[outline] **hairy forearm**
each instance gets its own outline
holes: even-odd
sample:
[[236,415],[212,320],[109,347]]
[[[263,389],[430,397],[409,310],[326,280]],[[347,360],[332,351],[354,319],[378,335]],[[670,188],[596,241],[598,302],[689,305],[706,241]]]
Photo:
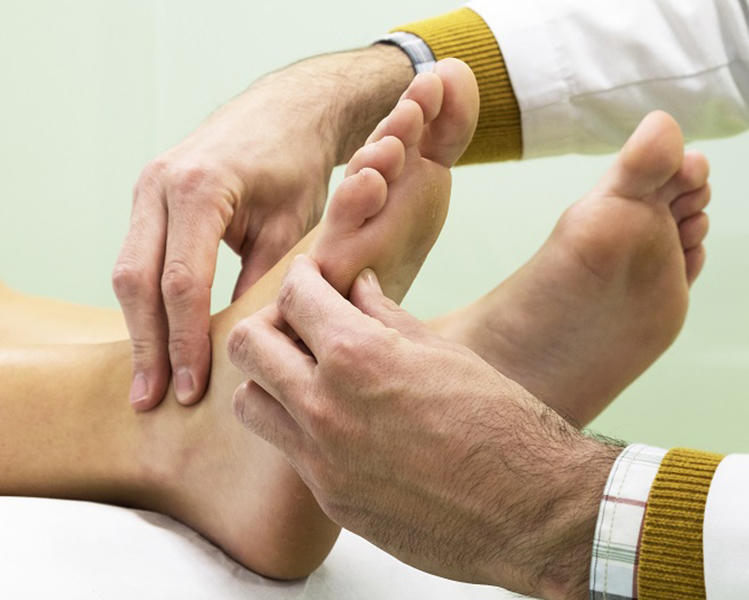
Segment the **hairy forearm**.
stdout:
[[376,124],[390,112],[414,76],[410,60],[400,49],[390,45],[378,44],[369,47],[306,59],[263,77],[250,87],[248,92],[270,93],[278,97],[285,97],[290,108],[299,111],[298,119],[312,118],[322,144],[320,148],[309,148],[310,153],[322,151],[328,153],[333,164],[344,164],[363,143]]

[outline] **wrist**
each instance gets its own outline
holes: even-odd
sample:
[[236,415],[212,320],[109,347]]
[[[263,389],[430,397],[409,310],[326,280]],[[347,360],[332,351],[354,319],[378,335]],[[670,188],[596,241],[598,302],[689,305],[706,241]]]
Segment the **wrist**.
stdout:
[[549,409],[544,409],[545,415],[523,442],[517,460],[513,458],[511,473],[506,473],[500,485],[513,491],[502,499],[503,512],[498,516],[506,522],[494,553],[495,561],[486,580],[494,585],[527,595],[552,600],[587,600],[594,535],[602,495],[609,473],[622,448],[608,445],[589,438],[570,426]]
[[550,512],[541,546],[543,553],[539,561],[539,596],[551,600],[586,600],[589,596],[590,570],[596,525],[601,501],[606,482],[617,457],[622,451],[621,447],[604,444],[589,438],[583,438],[569,454],[560,470],[561,476],[556,486],[555,495],[556,499],[555,506]]

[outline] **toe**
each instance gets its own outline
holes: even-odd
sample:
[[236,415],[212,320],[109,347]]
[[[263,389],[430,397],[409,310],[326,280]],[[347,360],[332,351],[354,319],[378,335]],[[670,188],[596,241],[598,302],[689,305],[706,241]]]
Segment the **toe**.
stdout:
[[683,136],[677,123],[669,114],[660,111],[656,111],[645,117],[623,148],[615,164],[604,179],[603,186],[609,189],[608,193],[624,197],[641,199],[655,192],[669,181],[679,170],[683,161]]
[[704,184],[702,187],[682,195],[675,200],[671,205],[671,211],[674,218],[677,223],[681,223],[683,220],[703,211],[707,206],[711,198],[711,188],[709,184]]
[[387,197],[387,183],[382,175],[376,170],[369,168],[365,168],[359,172],[346,178],[337,189],[330,201],[325,221],[326,230],[339,234],[344,234],[354,231],[363,225],[365,221],[378,213],[385,204]]
[[401,140],[393,136],[387,136],[376,142],[365,145],[356,152],[347,165],[345,174],[346,178],[355,174],[366,168],[372,168],[379,172],[387,182],[393,181],[401,174],[405,160],[405,148]]
[[704,245],[700,245],[685,252],[686,271],[688,284],[691,286],[702,271],[706,258],[706,250]]
[[442,80],[435,72],[425,72],[417,75],[401,98],[415,101],[421,107],[424,117],[424,122],[429,123],[435,119],[440,112],[442,106],[444,89]]
[[677,172],[662,189],[661,197],[662,196],[670,200],[678,197],[684,194],[698,189],[706,185],[709,177],[709,163],[705,156],[699,152],[691,151],[685,154],[683,162],[681,166]]
[[456,59],[446,59],[437,63],[433,72],[442,81],[443,91],[440,113],[426,126],[420,146],[422,156],[450,168],[461,156],[473,137],[477,122],[479,110],[479,95],[477,83],[472,71],[465,63]]
[[709,219],[706,213],[701,212],[686,219],[679,224],[679,234],[683,250],[689,250],[697,247],[703,242],[707,235],[709,227]]
[[386,118],[381,121],[367,140],[366,145],[379,141],[387,136],[393,136],[400,139],[406,148],[411,148],[417,144],[422,135],[424,122],[424,114],[419,104],[413,100],[407,98],[401,100]]

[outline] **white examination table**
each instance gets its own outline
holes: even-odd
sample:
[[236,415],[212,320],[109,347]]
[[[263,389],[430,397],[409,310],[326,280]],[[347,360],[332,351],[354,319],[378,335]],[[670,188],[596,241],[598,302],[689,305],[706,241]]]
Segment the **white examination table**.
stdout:
[[40,499],[0,497],[0,600],[318,600],[507,600],[518,597],[501,590],[461,584],[424,574],[404,565],[353,534],[344,531],[324,565],[305,581],[282,583],[266,580],[242,568],[193,531],[167,517],[152,513],[83,502]]

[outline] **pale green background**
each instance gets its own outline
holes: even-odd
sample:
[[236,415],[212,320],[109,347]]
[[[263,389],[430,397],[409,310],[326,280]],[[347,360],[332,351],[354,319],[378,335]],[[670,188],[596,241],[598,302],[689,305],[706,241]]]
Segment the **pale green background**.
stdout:
[[[0,163],[2,167],[0,229],[1,278],[22,291],[103,306],[117,306],[108,279],[127,226],[131,189],[143,164],[176,143],[214,109],[260,75],[308,55],[364,45],[396,24],[454,9],[459,4],[451,0],[381,0],[377,2],[217,0],[202,2],[167,0],[70,0],[30,0],[0,5]],[[688,323],[676,345],[594,424],[602,433],[667,446],[682,444],[722,451],[747,451],[749,360],[749,136],[697,144],[712,159],[714,196],[708,266],[695,288]],[[420,317],[433,316],[474,299],[510,274],[539,246],[564,208],[588,189],[612,157],[568,157],[522,163],[464,168],[456,171],[453,203],[447,226],[405,305]],[[213,306],[220,309],[229,298],[237,268],[233,255],[222,253]]]

